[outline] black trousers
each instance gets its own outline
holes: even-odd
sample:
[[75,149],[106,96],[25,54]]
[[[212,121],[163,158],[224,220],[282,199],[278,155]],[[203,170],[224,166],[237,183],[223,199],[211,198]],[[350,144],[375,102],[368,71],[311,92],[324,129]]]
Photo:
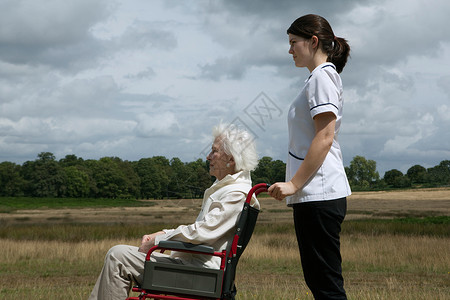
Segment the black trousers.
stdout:
[[304,276],[306,283],[317,300],[332,299],[347,299],[344,287],[344,283],[341,266],[342,260],[340,252],[340,239],[341,225],[345,217],[347,204],[346,198],[341,198],[336,200],[308,202],[296,204],[293,207],[294,220]]

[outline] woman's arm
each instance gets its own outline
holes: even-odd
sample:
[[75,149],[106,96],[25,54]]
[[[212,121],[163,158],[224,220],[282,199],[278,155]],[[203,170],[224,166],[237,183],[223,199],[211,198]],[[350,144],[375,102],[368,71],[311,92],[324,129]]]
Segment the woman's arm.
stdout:
[[332,145],[334,137],[336,118],[335,114],[329,112],[319,114],[314,117],[315,134],[310,147],[301,165],[292,179],[288,182],[279,182],[272,185],[271,186],[268,191],[271,196],[278,200],[282,200],[286,197],[291,195],[302,189],[305,184],[310,178],[320,167],[323,163]]

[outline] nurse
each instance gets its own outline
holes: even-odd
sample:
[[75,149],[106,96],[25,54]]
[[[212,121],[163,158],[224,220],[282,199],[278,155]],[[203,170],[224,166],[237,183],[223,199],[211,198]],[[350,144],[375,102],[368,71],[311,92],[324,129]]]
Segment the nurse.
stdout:
[[295,227],[305,281],[316,299],[347,299],[342,275],[340,247],[340,237],[341,225],[346,213],[346,197],[352,193],[345,173],[340,146],[337,139],[342,119],[343,107],[341,74],[350,52],[350,47],[344,38],[336,37],[328,21],[321,16],[309,14],[301,17],[294,21],[287,31],[290,45],[289,52],[292,56],[296,67],[306,67],[311,72],[301,91],[290,107],[288,114],[289,144],[286,172],[286,181],[273,184],[269,189],[269,194],[278,200],[286,199],[287,205],[292,207]]

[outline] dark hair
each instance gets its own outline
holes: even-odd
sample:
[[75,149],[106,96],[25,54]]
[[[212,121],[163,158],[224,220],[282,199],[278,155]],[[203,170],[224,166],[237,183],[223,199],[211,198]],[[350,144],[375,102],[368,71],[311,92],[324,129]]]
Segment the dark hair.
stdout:
[[319,45],[324,52],[327,53],[328,57],[327,61],[332,62],[336,67],[337,72],[341,73],[347,61],[347,59],[350,54],[350,47],[346,39],[335,36],[330,25],[326,19],[318,15],[308,14],[296,19],[287,30],[287,34],[293,34],[304,38],[309,39],[316,35],[319,41]]

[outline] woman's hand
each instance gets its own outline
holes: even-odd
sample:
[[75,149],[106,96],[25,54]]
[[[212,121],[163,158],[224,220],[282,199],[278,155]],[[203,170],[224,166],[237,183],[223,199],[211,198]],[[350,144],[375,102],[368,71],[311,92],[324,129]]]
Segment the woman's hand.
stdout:
[[298,188],[290,181],[288,182],[279,182],[271,185],[268,190],[269,195],[276,199],[277,200],[281,201],[282,200],[286,197],[292,195],[298,191]]
[[141,244],[138,250],[140,252],[147,253],[154,245],[155,247],[155,239],[157,235],[165,234],[165,232],[164,231],[160,231],[152,234],[142,236]]

